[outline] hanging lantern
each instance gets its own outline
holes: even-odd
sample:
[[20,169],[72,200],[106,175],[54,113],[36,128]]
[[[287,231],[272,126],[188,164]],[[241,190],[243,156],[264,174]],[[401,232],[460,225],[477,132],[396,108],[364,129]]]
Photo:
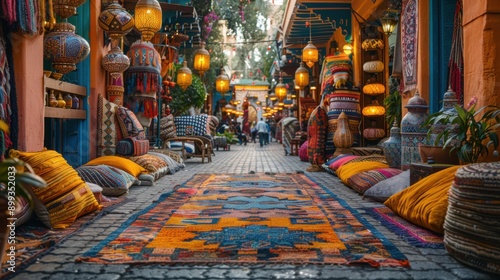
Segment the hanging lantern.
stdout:
[[[275,90],[275,97],[281,101],[286,97],[287,91],[285,86],[282,82],[282,78],[280,76],[279,83],[276,85]],[[273,96],[271,96],[271,100],[273,100]],[[275,98],[274,100],[276,100]]]
[[224,70],[221,70],[221,74],[220,75],[216,77],[216,90],[224,96],[225,94],[229,89],[230,84],[229,77],[225,74]]
[[162,10],[160,5],[157,0],[139,0],[136,5],[134,14],[135,20],[135,27],[141,32],[141,36],[143,41],[150,41],[154,34],[161,29],[162,19]]
[[146,94],[152,97],[161,90],[161,74],[160,76],[161,62],[160,55],[156,50],[151,42],[138,40],[132,44],[127,55],[130,59],[130,67],[125,72],[125,79],[127,82],[126,94]]
[[82,37],[76,34],[75,33],[75,26],[67,22],[61,22],[56,24],[52,32],[49,33],[44,36],[44,57],[51,61],[54,69],[61,73],[65,74],[70,72],[76,70],[76,63],[83,61],[90,53],[90,47],[87,41]]
[[348,55],[352,54],[353,48],[353,46],[352,45],[348,43],[349,44],[345,44],[343,47],[343,52],[347,55]]
[[187,66],[187,62],[188,61],[184,60],[183,65],[183,67],[178,70],[177,75],[177,84],[185,91],[192,83],[192,72]]
[[304,63],[302,62],[301,62],[295,73],[295,83],[301,90],[309,84],[309,70],[304,67]]
[[205,49],[205,45],[202,41],[201,46],[201,48],[196,50],[194,54],[194,69],[200,72],[200,75],[203,75],[205,71],[207,71],[210,67],[210,56],[209,52]]
[[395,10],[387,9],[384,13],[380,20],[382,24],[382,28],[384,32],[387,36],[390,36],[394,30],[394,29],[398,22],[398,18],[399,16],[397,11]]
[[114,72],[123,72],[128,68],[130,64],[130,60],[129,59],[121,50],[118,46],[115,46],[111,48],[111,50],[102,58],[101,62],[101,66],[107,71],[111,73]]
[[72,16],[76,14],[76,8],[80,6],[87,1],[85,0],[53,0],[53,6],[54,12],[62,18],[66,19],[67,18]]
[[125,35],[131,31],[134,26],[134,19],[118,2],[118,0],[113,0],[113,2],[104,9],[99,16],[98,21],[99,25],[104,31],[111,39],[116,40],[121,39]]
[[371,104],[363,108],[362,113],[363,115],[368,117],[373,116],[381,116],[385,114],[385,107],[380,105],[379,104],[377,100],[373,100]]
[[302,59],[307,65],[310,69],[318,60],[319,55],[318,50],[313,44],[312,41],[309,41],[307,46],[303,49],[302,54]]
[[385,87],[383,84],[379,83],[370,83],[372,84],[368,84],[363,87],[363,92],[368,95],[379,95],[385,93]]

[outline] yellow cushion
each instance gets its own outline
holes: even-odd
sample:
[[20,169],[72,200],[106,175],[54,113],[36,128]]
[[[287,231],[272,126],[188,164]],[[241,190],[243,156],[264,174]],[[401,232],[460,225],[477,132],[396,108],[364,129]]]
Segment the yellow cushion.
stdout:
[[453,166],[430,175],[424,178],[407,188],[391,196],[384,204],[397,214],[410,222],[438,233],[443,233],[443,226],[448,204],[448,192],[453,182],[457,169],[462,166]]
[[143,167],[134,162],[129,159],[117,156],[102,156],[104,157],[99,157],[92,160],[84,165],[106,165],[114,167],[122,170],[136,177],[142,173],[147,173],[147,170]]
[[90,189],[75,171],[58,152],[51,150],[45,150],[38,152],[24,152],[13,150],[9,153],[11,157],[16,157],[26,162],[33,168],[34,172],[46,181],[48,187],[42,188],[28,188],[33,198],[35,206],[35,213],[46,226],[52,228],[64,228],[68,226],[79,217],[91,212],[100,208],[99,204],[93,195]]
[[352,176],[365,171],[390,167],[385,163],[377,161],[364,161],[362,162],[349,162],[344,164],[337,169],[336,174],[342,182],[346,185],[348,185],[348,179]]

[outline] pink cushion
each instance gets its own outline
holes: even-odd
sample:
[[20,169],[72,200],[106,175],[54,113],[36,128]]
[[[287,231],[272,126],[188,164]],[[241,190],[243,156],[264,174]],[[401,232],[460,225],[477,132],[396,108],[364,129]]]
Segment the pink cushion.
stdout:
[[347,155],[349,156],[344,156],[339,159],[334,161],[330,163],[329,168],[334,171],[335,171],[339,168],[344,164],[350,161],[359,157],[360,156],[352,155]]
[[308,162],[308,145],[307,147],[308,143],[307,141],[303,143],[299,149],[299,152],[298,152],[300,160],[306,162]]

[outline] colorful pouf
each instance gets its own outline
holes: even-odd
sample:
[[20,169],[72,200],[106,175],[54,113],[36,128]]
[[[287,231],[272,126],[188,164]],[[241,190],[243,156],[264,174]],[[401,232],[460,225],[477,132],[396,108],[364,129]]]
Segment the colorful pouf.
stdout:
[[326,146],[327,152],[334,149],[333,137],[337,127],[337,120],[341,113],[344,112],[348,119],[349,124],[349,128],[353,135],[353,146],[358,146],[360,140],[359,125],[361,118],[361,113],[359,99],[360,101],[360,92],[356,89],[336,89],[324,98],[329,98],[330,104],[328,112],[328,130]]
[[500,274],[500,161],[491,163],[481,163],[464,166],[457,170],[454,181],[450,189],[448,200],[448,208],[444,225],[444,241],[445,247],[451,255],[459,261],[479,269]]

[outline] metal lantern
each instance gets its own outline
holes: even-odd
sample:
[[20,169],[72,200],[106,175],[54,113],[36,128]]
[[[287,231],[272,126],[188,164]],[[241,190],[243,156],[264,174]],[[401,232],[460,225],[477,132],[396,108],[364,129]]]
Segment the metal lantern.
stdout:
[[55,13],[62,18],[66,19],[76,14],[76,9],[84,3],[87,1],[85,0],[53,0],[53,8]]
[[228,76],[226,75],[224,70],[221,70],[221,74],[216,78],[216,90],[224,96],[224,95],[229,89],[230,84],[230,80]]
[[386,88],[385,87],[383,84],[379,83],[372,83],[370,84],[366,84],[363,88],[363,92],[368,95],[379,95],[385,93]]
[[[275,89],[275,94],[277,98],[281,101],[286,97],[287,92],[286,87],[282,82],[282,78],[280,76],[279,82],[276,86]],[[271,99],[272,101],[272,98]]]
[[382,28],[384,32],[387,36],[390,36],[394,30],[394,29],[398,22],[398,18],[399,16],[397,11],[395,10],[387,9],[384,13],[380,20],[382,24]]
[[307,65],[307,66],[311,68],[318,60],[319,55],[318,50],[313,44],[312,41],[308,41],[308,43],[302,52],[302,59]]
[[187,66],[187,62],[188,61],[184,60],[183,65],[184,66],[180,68],[177,73],[177,85],[178,85],[185,91],[192,83],[192,72]]
[[363,108],[362,113],[363,115],[368,117],[373,116],[381,116],[385,114],[385,107],[380,105],[379,104],[377,100],[373,100],[371,104]]
[[309,84],[309,70],[304,67],[304,63],[302,62],[301,62],[295,73],[295,83],[301,90]]
[[113,2],[104,9],[99,16],[98,22],[100,26],[108,36],[115,40],[121,39],[125,35],[131,31],[134,26],[134,19],[118,2],[118,0],[113,0]]
[[201,48],[196,50],[194,54],[194,69],[200,72],[200,76],[201,75],[210,68],[210,56],[209,52],[205,49],[205,45],[202,41],[201,46]]
[[162,10],[160,5],[157,0],[139,0],[136,5],[134,14],[135,20],[135,27],[141,32],[141,36],[143,41],[150,41],[154,34],[161,29],[162,19]]

